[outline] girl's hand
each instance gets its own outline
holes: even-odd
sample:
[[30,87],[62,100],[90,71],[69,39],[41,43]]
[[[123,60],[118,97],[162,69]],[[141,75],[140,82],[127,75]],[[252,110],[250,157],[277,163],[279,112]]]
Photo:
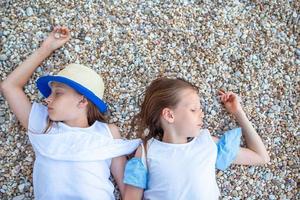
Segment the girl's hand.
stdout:
[[219,96],[227,111],[232,114],[234,115],[238,114],[238,113],[243,111],[242,107],[240,103],[238,95],[232,92],[226,92],[222,90],[219,90]]
[[49,35],[44,41],[41,46],[43,48],[52,52],[64,45],[70,38],[70,32],[68,28],[66,27],[61,27],[57,26],[56,28],[55,26],[53,30]]

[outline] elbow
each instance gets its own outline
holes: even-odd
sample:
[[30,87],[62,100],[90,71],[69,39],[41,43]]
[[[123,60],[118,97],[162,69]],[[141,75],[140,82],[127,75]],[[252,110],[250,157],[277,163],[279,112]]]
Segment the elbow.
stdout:
[[270,155],[269,157],[268,153],[267,153],[261,157],[261,165],[268,164],[270,161]]
[[270,156],[267,154],[264,160],[266,165],[268,163],[270,162]]
[[6,96],[7,93],[14,90],[15,89],[19,88],[18,87],[10,82],[11,81],[5,80],[3,80],[0,84],[0,93],[4,96]]
[[0,94],[4,95],[2,94],[4,94],[5,86],[5,82],[0,82]]
[[5,80],[4,81],[0,83],[0,93],[3,95],[5,95],[6,92],[9,88],[9,86]]

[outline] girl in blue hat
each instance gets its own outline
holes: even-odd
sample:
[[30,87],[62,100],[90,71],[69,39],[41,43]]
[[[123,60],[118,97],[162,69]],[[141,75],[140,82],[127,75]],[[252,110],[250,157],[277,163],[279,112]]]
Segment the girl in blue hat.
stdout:
[[[150,200],[217,200],[219,197],[219,191],[216,180],[215,173],[215,167],[224,171],[231,163],[247,165],[259,165],[267,163],[270,159],[263,143],[244,112],[236,94],[229,92],[220,91],[220,99],[224,104],[226,109],[234,116],[241,127],[228,131],[219,139],[210,135],[209,130],[201,128],[204,115],[201,108],[200,99],[197,88],[190,83],[180,79],[159,78],[153,81],[146,90],[144,100],[141,106],[141,110],[133,122],[137,129],[137,132],[143,140],[143,142],[136,152],[134,158],[127,162],[125,170],[124,181],[127,185],[125,191],[125,200],[143,199]],[[247,146],[246,148],[240,148],[240,142],[241,132],[244,135]]]
[[22,89],[38,66],[57,49],[64,45],[70,38],[70,31],[64,27],[55,27],[48,37],[37,50],[14,70],[1,84],[1,90],[17,118],[28,131],[29,138],[33,146],[36,157],[33,170],[33,182],[35,199],[51,200],[86,199],[96,199],[107,200],[114,199],[114,187],[110,180],[110,172],[114,177],[123,196],[124,186],[122,182],[124,167],[126,160],[125,155],[131,153],[140,144],[139,140],[126,141],[121,139],[120,133],[115,125],[107,123],[105,114],[107,110],[106,104],[103,100],[104,85],[102,79],[96,72],[89,68],[78,64],[70,64],[56,75],[40,77],[37,81],[37,86],[39,90],[45,97],[46,106],[35,102],[32,105]]

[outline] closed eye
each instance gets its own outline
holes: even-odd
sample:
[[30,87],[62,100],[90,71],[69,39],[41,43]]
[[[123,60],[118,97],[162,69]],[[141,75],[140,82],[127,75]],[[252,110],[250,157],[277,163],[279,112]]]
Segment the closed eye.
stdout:
[[55,96],[59,96],[63,94],[63,92],[59,91],[53,91],[53,95]]

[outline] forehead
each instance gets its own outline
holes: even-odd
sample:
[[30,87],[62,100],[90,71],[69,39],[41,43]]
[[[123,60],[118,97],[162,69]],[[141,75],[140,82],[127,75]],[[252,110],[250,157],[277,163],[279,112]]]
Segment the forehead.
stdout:
[[61,89],[75,91],[74,89],[65,84],[57,82],[50,82],[49,85],[51,88],[52,89]]
[[188,88],[189,89],[184,89],[179,93],[179,97],[180,99],[178,104],[183,105],[193,105],[200,106],[200,98],[198,92],[192,89]]

